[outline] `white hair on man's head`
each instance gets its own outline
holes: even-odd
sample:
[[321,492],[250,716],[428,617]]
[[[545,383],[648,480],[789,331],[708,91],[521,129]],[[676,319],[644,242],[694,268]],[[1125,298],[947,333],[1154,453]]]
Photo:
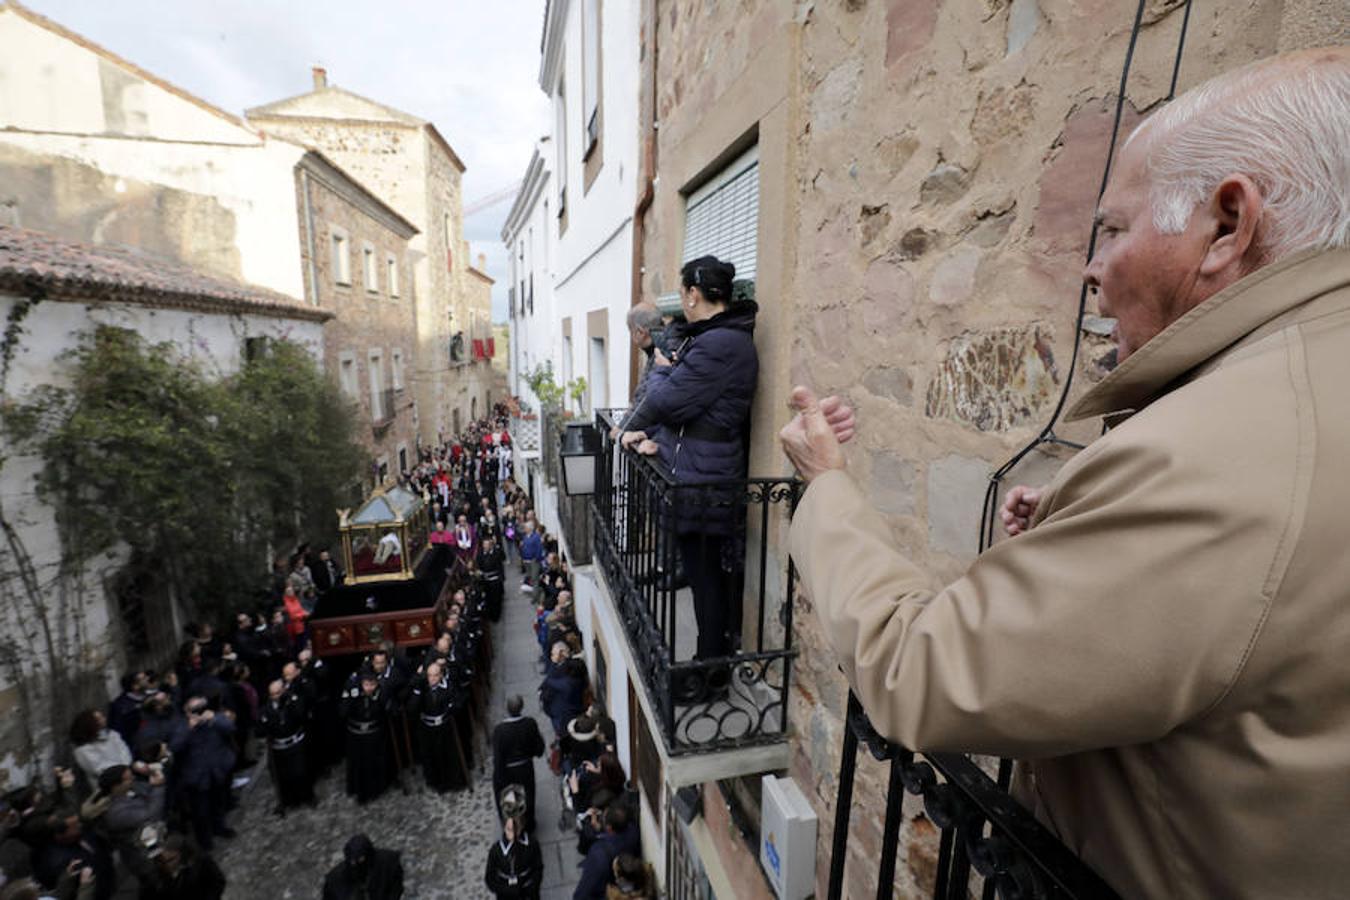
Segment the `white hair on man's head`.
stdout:
[[1325,48],[1263,60],[1205,82],[1170,103],[1131,134],[1147,140],[1146,159],[1153,223],[1161,233],[1176,234],[1185,229],[1194,210],[1208,199],[1223,180],[1236,173],[1251,178],[1263,196],[1264,214],[1257,236],[1259,257],[1264,265],[1304,250],[1350,246],[1350,54],[1342,48]]

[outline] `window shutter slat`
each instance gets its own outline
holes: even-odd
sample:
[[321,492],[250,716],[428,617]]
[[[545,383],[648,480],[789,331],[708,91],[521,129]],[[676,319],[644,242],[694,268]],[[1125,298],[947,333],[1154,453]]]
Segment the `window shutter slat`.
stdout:
[[758,185],[758,164],[756,159],[687,209],[683,262],[706,255],[712,255],[736,265],[737,279],[755,280],[757,266]]

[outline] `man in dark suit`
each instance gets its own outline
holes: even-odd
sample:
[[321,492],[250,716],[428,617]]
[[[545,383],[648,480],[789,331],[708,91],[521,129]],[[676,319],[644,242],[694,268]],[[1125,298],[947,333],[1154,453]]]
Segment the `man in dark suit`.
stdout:
[[522,819],[526,833],[534,832],[535,790],[534,759],[544,755],[545,744],[537,724],[533,718],[523,715],[524,700],[520,695],[515,695],[507,700],[507,717],[495,727],[492,736],[494,797],[500,797],[507,785],[520,784],[525,790],[526,808]]
[[308,564],[316,590],[319,596],[323,595],[342,580],[344,573],[338,565],[332,558],[328,549],[319,550],[317,557]]
[[489,534],[484,536],[477,557],[477,567],[482,576],[482,584],[486,599],[486,614],[493,623],[500,621],[504,596],[505,578],[504,573],[505,559],[502,551],[493,535]]
[[150,680],[148,674],[142,670],[123,675],[121,682],[124,691],[109,704],[107,719],[110,728],[120,734],[127,746],[133,748],[136,744],[136,734],[142,723],[142,706],[148,695]]

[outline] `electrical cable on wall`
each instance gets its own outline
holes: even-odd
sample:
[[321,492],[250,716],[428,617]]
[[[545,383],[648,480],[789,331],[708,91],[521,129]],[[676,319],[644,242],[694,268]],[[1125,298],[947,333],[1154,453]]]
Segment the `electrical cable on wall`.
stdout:
[[[1033,440],[1019,450],[990,476],[984,499],[977,550],[981,554],[992,545],[999,503],[999,489],[1006,475],[1032,451],[1045,444],[1057,444],[1083,450],[1083,445],[1059,437],[1054,430],[1067,402],[1081,349],[1083,325],[1089,291],[1085,282],[1080,289],[1070,361],[1064,385],[1048,423]],[[1096,199],[1098,204],[1105,191],[1113,165],[1133,57],[1142,26],[1146,0],[1138,1],[1120,78],[1108,152]],[[1192,0],[1186,0],[1180,34],[1174,60],[1167,100],[1174,99],[1190,19]],[[1094,254],[1099,230],[1094,203],[1094,217],[1085,258],[1090,261]]]

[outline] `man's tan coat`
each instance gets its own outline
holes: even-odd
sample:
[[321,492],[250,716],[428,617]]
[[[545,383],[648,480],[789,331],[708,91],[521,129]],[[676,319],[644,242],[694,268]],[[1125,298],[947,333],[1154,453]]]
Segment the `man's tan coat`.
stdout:
[[848,473],[831,471],[812,482],[793,520],[790,543],[803,583],[864,707],[881,733],[912,748],[997,754],[1022,760],[1021,798],[1126,898],[1325,898],[1350,896],[1350,250],[1302,255],[1262,269],[1201,304],[1141,348],[1072,408],[1076,418],[1134,410],[1134,414],[1074,458],[1047,489],[1030,532],[993,546],[957,582],[938,588],[892,545],[887,526]]

